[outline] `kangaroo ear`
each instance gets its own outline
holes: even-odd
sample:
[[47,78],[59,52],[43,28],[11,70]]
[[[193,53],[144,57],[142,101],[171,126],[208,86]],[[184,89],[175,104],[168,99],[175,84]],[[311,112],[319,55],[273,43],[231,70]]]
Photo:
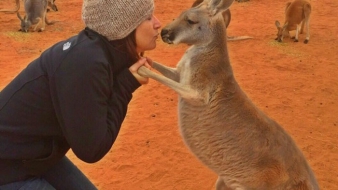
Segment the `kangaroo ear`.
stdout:
[[279,28],[280,27],[280,23],[277,19],[275,22],[276,27]]
[[220,12],[226,11],[231,5],[234,1],[235,0],[210,0],[209,5],[209,6],[211,10],[212,15],[215,15]]
[[195,7],[201,4],[204,0],[196,0],[192,5],[191,7]]
[[20,14],[18,13],[20,12],[17,12],[17,16],[22,22],[23,20]]

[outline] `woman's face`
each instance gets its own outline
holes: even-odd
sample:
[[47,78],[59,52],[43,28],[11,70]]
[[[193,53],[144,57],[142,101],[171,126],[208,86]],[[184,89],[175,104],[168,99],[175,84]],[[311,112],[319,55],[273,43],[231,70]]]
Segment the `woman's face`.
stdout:
[[141,23],[136,29],[135,37],[136,41],[136,51],[139,53],[143,52],[147,50],[151,50],[155,48],[156,46],[156,41],[158,37],[159,34],[158,29],[161,28],[161,24],[157,18],[153,15],[151,15],[151,16]]

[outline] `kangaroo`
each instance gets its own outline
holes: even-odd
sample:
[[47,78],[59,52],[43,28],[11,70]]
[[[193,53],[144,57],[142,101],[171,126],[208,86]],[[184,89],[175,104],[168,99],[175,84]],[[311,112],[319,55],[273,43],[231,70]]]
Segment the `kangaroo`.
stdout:
[[[58,11],[58,9],[55,3],[55,0],[48,0],[48,7],[50,7],[53,11],[57,12],[55,11]],[[47,9],[47,13],[49,10],[50,9]]]
[[47,10],[47,4],[48,4],[47,0],[25,0],[24,2],[24,6],[26,14],[22,20],[22,18],[19,13],[17,11],[17,15],[21,22],[21,29],[18,31],[28,32],[29,28],[33,25],[35,25],[34,30],[35,32],[39,25],[42,25],[39,30],[39,32],[42,32],[45,28],[45,24],[50,25],[55,23],[55,21],[49,22],[46,16]]
[[[223,17],[226,27],[227,29],[229,25],[231,20],[231,13],[229,8],[228,10],[227,10],[222,13]],[[246,36],[227,36],[227,40],[229,41],[233,41],[249,39],[253,38],[254,37]],[[191,7],[195,7],[203,2],[203,0],[197,0],[194,2],[193,3]]]
[[[20,0],[16,0],[16,8],[14,9],[4,9],[0,10],[0,12],[18,12],[18,11],[20,8]],[[55,3],[55,0],[48,0],[48,7],[49,7],[54,11],[58,11],[58,9]]]
[[306,38],[303,43],[307,44],[309,41],[310,36],[309,29],[309,23],[311,11],[311,5],[308,1],[304,0],[294,0],[293,2],[289,2],[286,4],[285,13],[285,21],[283,26],[280,25],[279,20],[275,21],[275,24],[277,28],[277,37],[275,40],[279,41],[277,42],[282,42],[284,37],[288,37],[290,36],[289,31],[296,30],[296,33],[294,38],[294,42],[298,42],[298,37],[299,31],[301,35],[302,34],[304,30],[304,26],[306,23]]
[[150,64],[158,73],[143,66],[139,68],[138,73],[143,76],[151,78],[169,87],[178,94],[178,120],[180,132],[186,145],[195,156],[206,166],[217,174],[218,178],[215,185],[217,190],[320,190],[314,174],[301,150],[297,146],[291,136],[276,122],[260,110],[248,97],[236,81],[230,62],[226,37],[226,26],[221,13],[228,9],[234,0],[205,0],[199,5],[182,12],[179,17],[164,27],[161,32],[162,41],[169,44],[186,44],[190,45],[174,69],[170,67],[148,60]]

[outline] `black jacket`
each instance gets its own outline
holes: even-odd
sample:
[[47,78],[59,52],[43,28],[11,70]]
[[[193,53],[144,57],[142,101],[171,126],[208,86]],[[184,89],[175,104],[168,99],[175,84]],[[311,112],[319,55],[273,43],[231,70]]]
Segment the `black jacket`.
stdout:
[[10,83],[0,93],[0,184],[5,184],[11,182],[25,179],[32,175],[40,175],[65,155],[70,147],[78,158],[89,163],[98,161],[109,151],[117,136],[127,111],[128,104],[132,97],[132,93],[141,85],[128,69],[133,63],[127,55],[112,47],[106,38],[87,28],[77,35],[54,45],[41,54],[41,56],[32,62]]

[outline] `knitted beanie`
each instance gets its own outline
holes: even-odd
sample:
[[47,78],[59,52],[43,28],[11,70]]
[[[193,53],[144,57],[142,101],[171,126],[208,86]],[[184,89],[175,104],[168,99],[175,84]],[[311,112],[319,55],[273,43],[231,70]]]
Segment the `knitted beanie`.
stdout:
[[104,36],[109,40],[114,40],[121,39],[125,37],[133,31],[140,24],[149,17],[153,14],[154,6],[154,0],[84,0],[82,8],[82,18],[86,26]]

